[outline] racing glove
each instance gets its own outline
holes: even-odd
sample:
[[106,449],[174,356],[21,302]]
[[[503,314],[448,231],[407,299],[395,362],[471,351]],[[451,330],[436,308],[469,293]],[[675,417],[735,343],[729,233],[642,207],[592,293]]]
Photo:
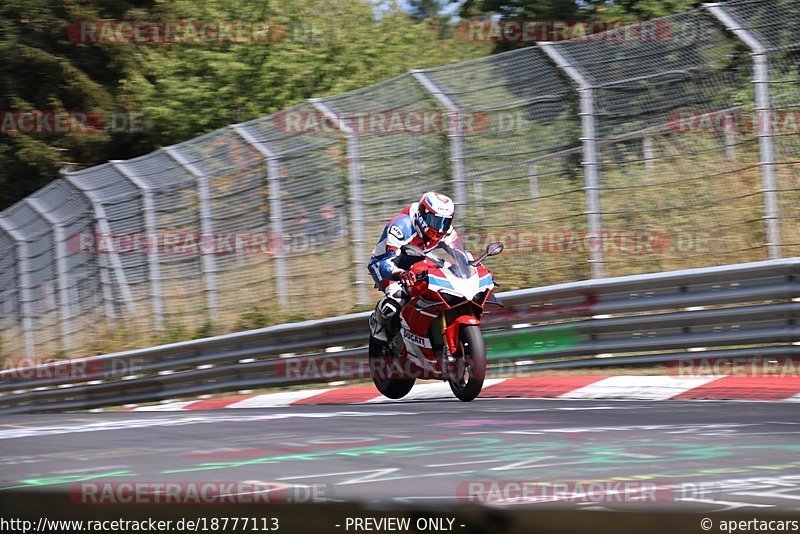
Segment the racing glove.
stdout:
[[402,270],[394,273],[393,278],[396,280],[401,282],[404,286],[409,287],[413,285],[416,281],[416,276],[413,272],[406,270]]

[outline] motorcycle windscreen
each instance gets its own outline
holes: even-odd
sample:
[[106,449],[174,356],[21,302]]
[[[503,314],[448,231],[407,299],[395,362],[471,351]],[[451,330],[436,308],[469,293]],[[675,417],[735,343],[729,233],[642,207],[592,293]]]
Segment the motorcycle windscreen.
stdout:
[[452,247],[442,242],[436,247],[435,252],[436,256],[450,264],[448,269],[452,274],[458,278],[468,279],[476,273],[477,269],[469,265],[470,260],[466,252],[461,247]]

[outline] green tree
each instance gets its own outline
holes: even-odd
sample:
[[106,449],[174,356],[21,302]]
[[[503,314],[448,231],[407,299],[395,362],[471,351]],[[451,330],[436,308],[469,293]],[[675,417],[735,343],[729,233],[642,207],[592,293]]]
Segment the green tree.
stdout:
[[[102,0],[4,0],[0,5],[0,110],[91,111],[105,117],[118,112],[142,113],[146,130],[111,132],[102,129],[59,135],[0,133],[0,208],[13,203],[57,177],[58,169],[66,165],[86,167],[111,159],[123,159],[140,155],[163,145],[182,141],[225,125],[269,114],[310,98],[352,90],[416,68],[442,65],[489,54],[491,45],[442,38],[437,19],[415,20],[395,3],[378,8],[369,0],[153,0],[112,1]],[[69,38],[70,22],[99,19],[163,21],[268,21],[273,31],[267,43],[84,44]]]
[[[458,15],[464,19],[468,19],[496,17],[502,21],[515,20],[548,20],[575,21],[596,18],[607,20],[645,20],[684,11],[700,3],[693,0],[616,0],[612,2],[605,0],[585,0],[581,2],[574,0],[450,0],[451,3],[459,4]],[[536,42],[498,41],[494,49],[495,53],[515,48],[534,45]]]
[[[0,5],[0,111],[87,112],[106,119],[112,112],[126,112],[125,101],[117,98],[118,85],[127,69],[126,57],[113,47],[92,47],[71,41],[68,32],[71,22],[102,17],[117,18],[133,3],[87,2],[69,2],[61,0],[4,0]],[[59,167],[69,163],[94,164],[126,153],[116,148],[130,146],[132,141],[128,134],[110,134],[99,120],[90,121],[99,128],[60,134],[39,131],[27,133],[14,130],[17,116],[5,114],[6,131],[0,132],[0,206],[5,206],[34,191],[56,177]]]
[[409,12],[414,20],[419,20],[437,18],[444,7],[446,0],[408,0]]
[[130,47],[137,66],[126,82],[127,94],[143,111],[153,127],[152,140],[157,144],[176,142],[226,124],[265,115],[288,107],[309,98],[345,92],[418,68],[444,64],[483,55],[491,49],[485,45],[437,39],[434,25],[426,21],[415,21],[395,4],[376,15],[375,7],[367,0],[276,0],[267,4],[246,0],[212,0],[200,6],[192,0],[158,4],[158,16],[167,19],[233,20],[268,21],[275,29],[271,42],[261,44],[241,43],[206,46],[181,45],[154,47]]
[[615,0],[613,3],[597,6],[598,17],[607,18],[631,18],[637,20],[647,20],[687,11],[693,7],[696,7],[703,3],[696,0]]
[[439,39],[443,39],[453,37],[455,25],[452,15],[443,13],[448,4],[448,0],[408,0],[408,10],[412,18],[417,21],[427,21],[432,24]]

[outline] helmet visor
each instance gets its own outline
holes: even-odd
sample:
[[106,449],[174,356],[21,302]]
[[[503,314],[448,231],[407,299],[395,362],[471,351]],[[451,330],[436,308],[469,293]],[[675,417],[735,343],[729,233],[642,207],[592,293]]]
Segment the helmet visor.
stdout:
[[423,215],[423,218],[426,224],[432,229],[438,231],[436,232],[445,233],[449,230],[452,223],[452,217],[446,217],[438,216],[431,212],[426,211]]

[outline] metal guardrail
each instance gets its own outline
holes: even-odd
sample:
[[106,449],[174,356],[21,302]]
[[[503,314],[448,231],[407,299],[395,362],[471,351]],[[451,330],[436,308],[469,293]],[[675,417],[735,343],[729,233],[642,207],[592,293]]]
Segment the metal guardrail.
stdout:
[[[800,353],[800,258],[788,259],[577,282],[497,294],[504,307],[485,314],[485,335],[494,372],[556,368],[646,364],[698,357],[698,349],[706,357],[767,355],[791,357]],[[10,369],[0,373],[0,414],[80,409],[153,401],[252,388],[326,382],[368,376],[366,361],[367,312],[333,318],[280,325],[232,334],[74,360],[22,370]],[[333,373],[288,373],[287,369],[320,369],[329,362],[335,362]],[[347,361],[364,365],[337,365]]]

